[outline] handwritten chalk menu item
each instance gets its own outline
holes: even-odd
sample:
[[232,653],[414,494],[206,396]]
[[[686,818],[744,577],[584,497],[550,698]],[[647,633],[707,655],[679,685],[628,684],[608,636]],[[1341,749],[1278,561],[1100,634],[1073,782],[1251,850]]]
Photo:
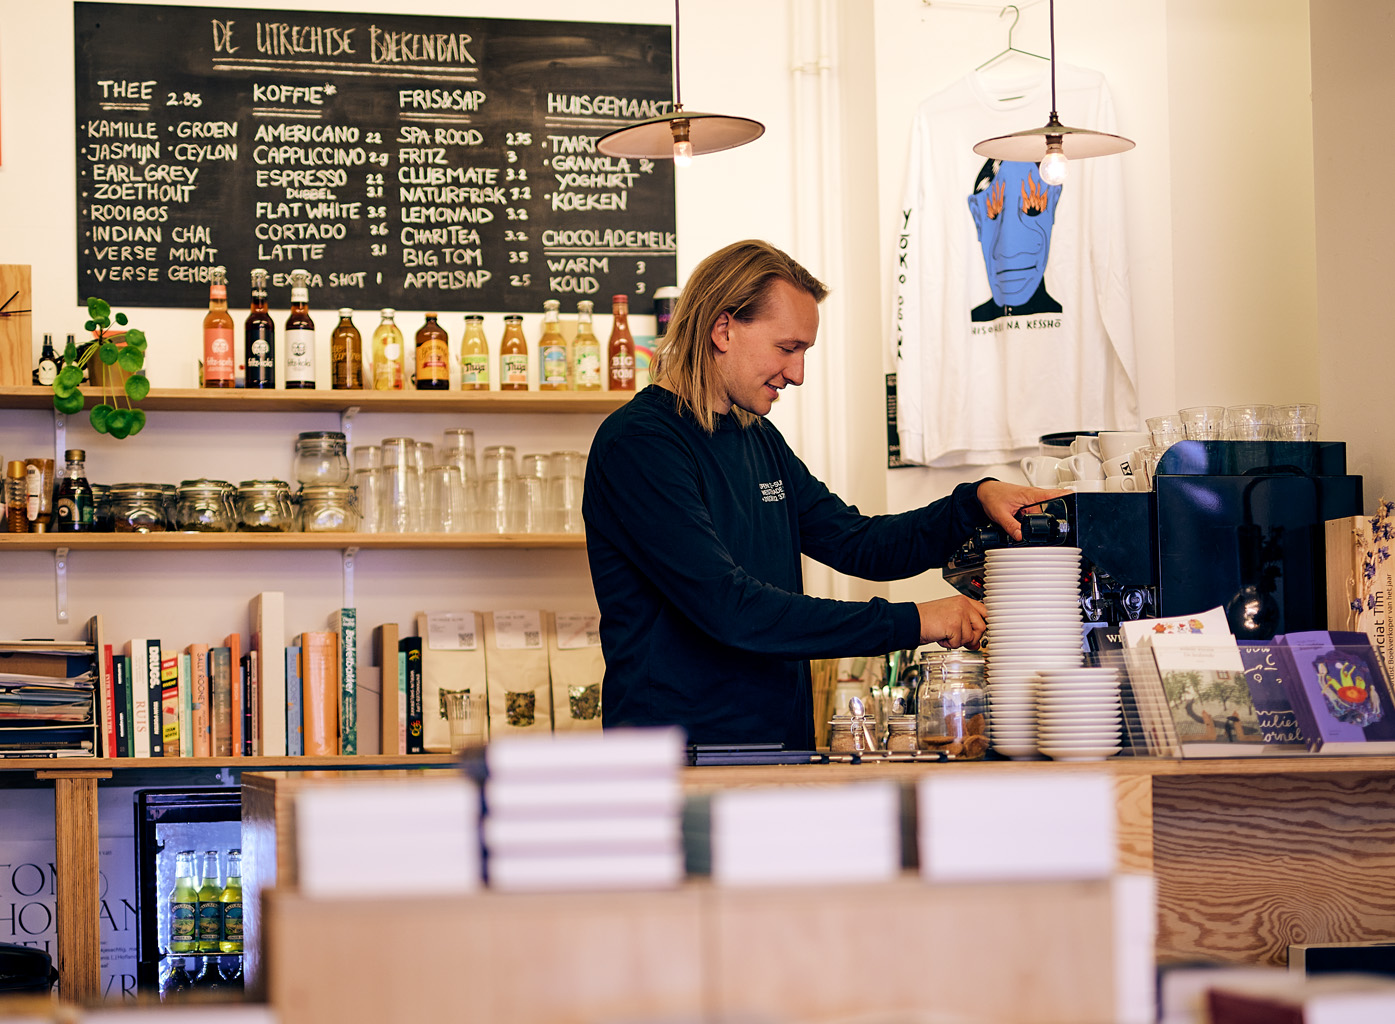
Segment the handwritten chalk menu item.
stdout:
[[291,269],[306,267],[317,307],[536,311],[545,299],[648,294],[676,277],[673,167],[670,162],[610,158],[596,152],[595,141],[608,130],[671,110],[671,40],[668,26],[278,11],[79,2],[75,4],[78,301],[97,294],[118,306],[202,307],[212,266],[226,265],[234,295],[243,295],[255,267],[269,271],[273,296],[287,296]]

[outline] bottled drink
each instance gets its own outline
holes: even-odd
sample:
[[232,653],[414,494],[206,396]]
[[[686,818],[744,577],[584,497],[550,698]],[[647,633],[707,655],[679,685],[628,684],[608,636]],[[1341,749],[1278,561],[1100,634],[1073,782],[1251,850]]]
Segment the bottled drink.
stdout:
[[204,388],[234,388],[236,366],[233,343],[234,323],[227,306],[226,269],[220,265],[211,269],[209,309],[203,321]]
[[544,304],[543,328],[539,343],[540,362],[541,366],[539,388],[546,391],[566,390],[569,385],[569,356],[567,343],[560,329],[559,316],[560,303],[556,300],[546,300]]
[[198,951],[217,953],[221,937],[221,922],[222,910],[220,900],[222,889],[219,879],[218,862],[219,856],[217,851],[209,850],[204,855],[202,882],[197,894],[197,920],[196,933]]
[[[175,883],[170,898],[170,935],[169,948],[171,952],[194,952],[197,948],[197,937],[196,933],[198,892],[194,884],[194,851],[181,851],[176,854]],[[181,972],[183,960],[178,965]],[[186,974],[185,981],[189,980]]]
[[513,391],[528,391],[529,373],[529,362],[527,342],[522,330],[522,316],[515,314],[505,316],[505,329],[500,346],[500,390]]
[[601,389],[601,363],[599,342],[593,332],[592,323],[593,303],[589,300],[580,300],[577,305],[578,313],[577,333],[573,343],[573,389],[580,391],[595,391]]
[[244,344],[245,386],[250,389],[274,389],[276,382],[275,365],[274,322],[268,311],[267,270],[256,269],[251,272],[251,296],[250,311],[244,323]]
[[203,957],[203,965],[193,980],[192,987],[196,989],[209,990],[219,989],[224,985],[224,979],[216,961],[216,957],[212,955]]
[[608,362],[609,366],[608,389],[612,391],[633,391],[635,387],[635,372],[634,341],[628,325],[628,297],[623,295],[615,295],[612,300],[613,324],[608,347]]
[[221,938],[219,944],[220,951],[226,953],[239,953],[243,951],[243,922],[242,889],[240,873],[240,849],[229,850],[226,883],[219,897],[222,909],[221,918]]
[[286,322],[285,333],[286,358],[285,373],[285,386],[289,389],[313,389],[315,385],[315,331],[313,321],[309,314],[308,291],[309,273],[298,269],[291,272],[292,291],[291,298],[291,311]]
[[244,980],[243,963],[242,958],[238,957],[229,964],[225,965],[222,971],[226,987],[240,991],[245,988]]
[[27,508],[28,501],[26,464],[21,460],[10,460],[7,465],[5,487],[6,510],[9,533],[25,533],[29,531]]
[[461,346],[461,390],[473,390],[488,391],[490,387],[489,376],[489,355],[487,339],[483,330],[483,317],[477,314],[465,315],[465,328]]
[[404,389],[403,338],[401,331],[395,324],[395,309],[385,307],[381,312],[381,323],[375,330],[372,341],[372,367],[373,389],[378,390],[400,390]]
[[53,348],[52,334],[46,333],[43,337],[43,342],[40,356],[33,373],[33,383],[42,386],[52,385],[58,373],[58,358]]
[[338,310],[340,320],[331,337],[330,347],[331,355],[331,389],[363,389],[363,364],[361,335],[352,322],[353,309],[345,307]]
[[65,450],[65,474],[58,487],[54,510],[53,529],[57,532],[90,532],[94,529],[95,509],[94,494],[85,474],[85,451],[81,449]]
[[416,389],[421,390],[445,390],[449,388],[449,345],[447,332],[439,325],[436,312],[425,314],[425,324],[416,332],[415,340]]
[[173,961],[173,966],[163,985],[161,993],[162,999],[166,997],[190,990],[193,986],[193,980],[187,971],[185,961],[182,957]]

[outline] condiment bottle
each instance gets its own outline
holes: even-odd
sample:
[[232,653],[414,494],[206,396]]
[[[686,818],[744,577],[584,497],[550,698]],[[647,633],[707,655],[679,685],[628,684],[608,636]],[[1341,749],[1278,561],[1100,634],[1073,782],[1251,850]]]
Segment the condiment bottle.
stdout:
[[29,533],[29,522],[27,514],[27,498],[26,465],[22,460],[11,460],[7,465],[5,485],[5,498],[9,533]]
[[49,386],[53,384],[59,370],[58,359],[53,347],[52,334],[46,333],[43,337],[43,342],[40,356],[33,373],[33,383],[42,386]]
[[543,327],[539,343],[540,363],[541,367],[539,389],[547,391],[567,390],[569,383],[567,342],[560,329],[559,316],[560,304],[558,300],[546,300],[544,304]]
[[352,390],[363,388],[363,363],[361,335],[352,322],[353,308],[343,307],[338,310],[340,319],[331,337],[330,347],[331,357],[331,389]]
[[489,356],[487,339],[483,330],[483,315],[472,314],[464,316],[465,328],[461,346],[461,389],[488,391],[490,387],[489,378]]
[[81,449],[70,449],[65,451],[66,471],[59,485],[54,509],[53,528],[55,532],[90,532],[94,530],[95,510],[94,494],[85,474],[85,451]]
[[589,300],[580,300],[577,305],[578,313],[577,333],[573,345],[573,389],[580,391],[601,391],[601,363],[599,342],[593,332],[592,325],[593,303]]
[[373,389],[378,390],[402,390],[404,386],[403,345],[404,340],[400,330],[395,323],[395,309],[384,307],[381,311],[381,322],[375,330],[372,341],[372,367]]
[[522,316],[515,314],[505,316],[505,329],[500,346],[500,390],[513,391],[528,391],[529,371],[529,362],[527,342],[522,330]]
[[628,326],[628,296],[617,295],[612,298],[613,323],[608,348],[608,389],[612,391],[633,391],[635,386],[635,370],[634,341]]
[[285,333],[286,356],[285,365],[285,386],[289,389],[315,389],[315,333],[314,324],[309,314],[308,291],[309,273],[302,269],[291,271],[291,310],[286,322]]
[[449,346],[448,333],[438,324],[438,315],[433,312],[425,313],[425,324],[416,332],[415,341],[416,384],[417,390],[447,390],[449,386]]
[[234,323],[227,306],[226,269],[222,266],[216,266],[211,271],[209,309],[203,321],[204,388],[231,388],[236,386],[235,376],[236,366],[233,344]]
[[268,271],[254,268],[251,272],[251,293],[250,310],[244,324],[244,343],[245,387],[251,389],[273,389],[276,385],[275,358],[275,329],[274,322],[268,311]]

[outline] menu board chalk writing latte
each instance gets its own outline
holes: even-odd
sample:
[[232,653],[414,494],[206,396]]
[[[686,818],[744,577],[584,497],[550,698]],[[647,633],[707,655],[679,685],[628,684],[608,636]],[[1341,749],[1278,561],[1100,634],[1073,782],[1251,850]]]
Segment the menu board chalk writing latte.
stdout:
[[594,146],[612,128],[671,111],[671,33],[668,26],[82,3],[75,3],[78,301],[95,294],[122,306],[203,307],[211,266],[226,265],[234,297],[246,289],[251,269],[265,268],[284,302],[292,268],[309,270],[313,305],[535,311],[546,298],[592,298],[605,309],[611,294],[634,295],[639,302],[676,278],[673,163],[605,157]]

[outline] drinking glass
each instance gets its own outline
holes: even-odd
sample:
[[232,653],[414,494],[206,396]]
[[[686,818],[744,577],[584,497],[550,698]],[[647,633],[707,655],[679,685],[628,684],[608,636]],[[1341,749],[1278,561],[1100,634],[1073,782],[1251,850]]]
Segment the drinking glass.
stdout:
[[487,701],[484,694],[472,694],[467,691],[457,691],[443,690],[442,695],[444,700],[450,735],[451,753],[460,753],[470,747],[483,745],[487,738]]
[[374,469],[382,467],[382,449],[376,445],[354,446],[352,453],[352,464],[355,472],[361,469]]
[[427,502],[425,508],[425,528],[427,532],[457,533],[466,531],[464,494],[458,467],[453,466],[434,466],[427,470]]
[[473,429],[453,428],[445,431],[443,447],[440,456],[440,464],[456,466],[460,472],[465,505],[464,528],[467,532],[476,528],[479,502],[479,472],[476,460],[475,443]]
[[1196,406],[1179,410],[1178,414],[1181,419],[1186,438],[1193,440],[1217,440],[1221,438],[1225,422],[1225,406]]
[[584,531],[581,510],[585,457],[578,451],[558,451],[552,453],[549,460],[549,474],[546,498],[548,513],[548,529],[555,532],[570,533],[580,533]]
[[538,533],[547,531],[544,498],[544,481],[535,475],[521,475],[513,483],[513,499],[511,511],[512,531],[519,533]]
[[360,510],[360,531],[368,533],[383,532],[382,524],[383,514],[383,487],[384,471],[379,467],[365,467],[355,470],[354,477]]
[[507,533],[511,525],[510,511],[513,500],[513,483],[517,476],[515,464],[516,448],[501,445],[484,448],[479,502],[480,529],[484,532]]
[[1146,419],[1146,423],[1153,445],[1166,447],[1186,438],[1182,420],[1177,414],[1168,414]]
[[1141,474],[1140,479],[1143,485],[1142,490],[1153,490],[1156,471],[1161,458],[1168,448],[1162,446],[1154,445],[1143,447],[1133,454],[1137,457],[1138,467],[1135,471],[1136,474]]
[[1258,441],[1268,439],[1273,417],[1273,407],[1268,405],[1239,405],[1226,408],[1223,437],[1228,440]]
[[1278,440],[1312,441],[1317,439],[1318,424],[1318,406],[1314,404],[1290,404],[1276,407],[1274,411],[1273,437]]
[[[419,507],[425,509],[427,501],[427,488],[428,470],[437,464],[435,456],[434,444],[427,442],[414,442],[412,454],[412,464],[416,470],[418,483],[420,489],[419,502]],[[419,529],[426,529],[423,518],[423,524]]]

